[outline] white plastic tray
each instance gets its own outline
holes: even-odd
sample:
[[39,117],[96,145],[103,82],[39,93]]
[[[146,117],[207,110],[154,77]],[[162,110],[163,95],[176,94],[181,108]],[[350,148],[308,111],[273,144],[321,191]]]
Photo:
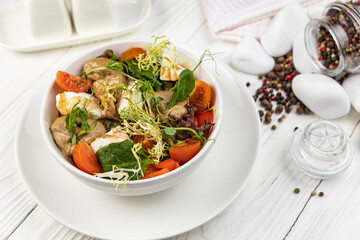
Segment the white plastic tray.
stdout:
[[[21,52],[27,52],[43,50],[67,46],[100,40],[126,34],[134,30],[144,23],[149,16],[151,11],[151,0],[139,0],[130,4],[134,4],[124,9],[115,9],[115,12],[121,13],[121,19],[119,19],[119,27],[115,29],[96,33],[97,34],[91,34],[81,35],[74,32],[72,36],[66,39],[54,41],[39,42],[34,40],[30,31],[30,25],[26,17],[24,6],[22,2],[16,4],[0,12],[0,44],[9,49]],[[119,8],[124,8],[124,5],[115,5]]]

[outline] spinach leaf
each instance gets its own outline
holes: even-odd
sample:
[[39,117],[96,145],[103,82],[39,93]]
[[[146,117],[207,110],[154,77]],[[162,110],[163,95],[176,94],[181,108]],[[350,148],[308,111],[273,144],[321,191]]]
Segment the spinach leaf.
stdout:
[[193,74],[193,72],[188,69],[185,69],[180,73],[178,82],[176,84],[173,89],[174,90],[174,94],[172,96],[171,102],[169,103],[168,108],[170,108],[174,106],[178,103],[188,98],[190,94],[191,94],[195,87],[195,78]]
[[152,85],[155,91],[159,91],[162,90],[162,84],[158,79],[152,72],[153,72],[152,69],[147,70],[139,69],[138,64],[138,62],[134,60],[126,60],[122,63],[126,66],[127,70],[139,78],[146,81],[149,81]]
[[[104,172],[110,171],[113,169],[113,165],[115,165],[119,168],[123,169],[136,170],[138,169],[138,162],[131,150],[135,144],[128,140],[124,141],[119,143],[112,143],[106,146],[101,148],[96,152],[96,156],[97,156],[102,166]],[[141,149],[137,153],[141,160],[140,162],[142,171],[145,172],[150,162],[148,158]],[[128,173],[131,178],[128,180],[136,180],[141,179],[141,175],[140,171],[133,176],[134,172],[130,171],[124,171]]]

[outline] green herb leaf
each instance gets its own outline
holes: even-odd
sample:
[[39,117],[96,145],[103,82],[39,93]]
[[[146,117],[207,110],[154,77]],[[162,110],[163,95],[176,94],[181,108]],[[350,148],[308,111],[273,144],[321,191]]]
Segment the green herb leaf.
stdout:
[[130,72],[140,79],[150,82],[152,86],[155,91],[159,91],[162,90],[162,84],[154,74],[153,74],[151,69],[147,70],[140,69],[138,66],[138,62],[134,60],[126,60],[124,61],[123,62],[125,66],[126,66],[129,72]]
[[115,61],[111,61],[110,63],[109,61],[106,68],[112,70],[119,71],[123,71],[124,68],[122,63]]
[[169,138],[173,137],[176,133],[176,129],[172,128],[166,128],[162,130],[162,137],[165,138]]
[[112,49],[111,51],[110,49],[106,51],[106,54],[109,59],[116,61],[120,60],[119,59],[115,54],[114,56]]
[[[134,173],[139,168],[139,164],[132,151],[134,143],[128,140],[118,143],[112,143],[104,147],[99,149],[96,154],[103,168],[104,172],[111,171],[114,165],[121,169],[127,169],[131,171],[126,171],[131,177]],[[150,163],[150,161],[143,151],[139,150],[137,153],[141,160],[140,162],[143,173],[147,168]],[[141,173],[137,172],[130,180],[141,179]]]
[[199,134],[194,135],[193,139],[198,139],[202,141],[205,139],[206,141],[206,138],[204,138],[204,133],[205,132],[201,131],[199,132],[197,133]]
[[71,139],[71,141],[72,145],[76,145],[77,141],[77,135],[74,133],[73,132]]
[[86,79],[87,77],[87,75],[85,71],[82,71],[81,74],[82,79]]
[[69,115],[65,118],[66,128],[68,131],[69,132],[73,132],[73,127],[75,123],[76,125],[77,119],[76,115],[77,117],[79,110],[80,112],[80,108],[76,107],[80,102],[82,100],[78,99],[80,100],[73,106],[71,111]]
[[163,100],[163,98],[161,97],[152,97],[151,99],[151,103],[154,105],[158,105],[161,100]]
[[[73,107],[70,113],[65,119],[65,126],[68,132],[72,134],[71,141],[73,145],[76,145],[77,141],[77,137],[87,132],[92,130],[96,125],[97,124],[97,120],[93,115],[88,113],[86,108],[84,107],[78,107],[76,106],[80,103],[80,99]],[[80,127],[83,131],[77,134],[76,135],[74,127]],[[91,117],[94,121],[94,125],[91,127],[88,122],[89,117]]]
[[193,72],[188,69],[184,69],[180,74],[179,77],[179,81],[178,81],[173,89],[174,90],[174,94],[172,96],[171,102],[169,103],[168,108],[170,108],[174,106],[178,103],[188,98],[190,94],[191,94],[195,87],[195,78],[193,74]]
[[172,84],[168,81],[162,81],[162,82],[166,87],[167,89],[171,89],[172,88]]

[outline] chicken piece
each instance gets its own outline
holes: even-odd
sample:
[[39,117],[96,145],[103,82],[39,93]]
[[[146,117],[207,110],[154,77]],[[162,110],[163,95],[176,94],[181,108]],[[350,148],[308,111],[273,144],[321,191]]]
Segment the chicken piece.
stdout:
[[173,107],[165,111],[165,117],[169,119],[172,119],[177,120],[181,118],[187,114],[188,112],[187,108],[185,107],[187,103],[187,101],[185,100],[183,101],[178,103]]
[[[124,75],[116,71],[108,69],[102,69],[104,70],[99,70],[87,75],[87,78],[95,81],[93,84],[94,94],[99,100],[105,103],[104,110],[104,116],[116,116],[115,104],[120,99],[122,91],[120,84],[127,84],[126,78]],[[88,72],[96,68],[106,67],[110,61],[114,61],[107,58],[101,57],[99,58],[91,59],[84,64],[83,71]],[[114,87],[114,86],[118,88],[109,90],[105,90],[110,87]]]
[[143,105],[142,96],[141,92],[138,91],[135,86],[135,83],[129,84],[128,91],[123,91],[121,97],[116,106],[118,113],[120,114],[121,111],[129,107],[130,104],[134,104],[135,105],[139,108],[141,109]]
[[111,130],[111,129],[116,127],[120,125],[121,123],[121,119],[116,117],[113,117],[105,116],[98,119],[98,121],[100,121],[104,126],[106,130],[106,132],[112,131]]
[[[91,96],[90,94],[86,93],[64,92],[65,93],[60,93],[56,95],[56,106],[59,111],[62,115],[69,115],[74,105],[77,104],[76,106],[79,107],[83,107],[87,106],[87,111],[92,114],[97,118],[101,117],[103,114],[103,110],[101,106],[100,105],[99,100]],[[90,104],[89,102],[90,99]]]
[[[171,101],[173,93],[173,91],[159,91],[155,92],[156,97],[160,97],[163,99],[158,102],[158,108],[161,114],[162,114],[167,118],[173,120],[177,120],[181,118],[187,114],[188,112],[187,108],[185,107],[187,103],[187,101],[185,100],[176,104],[175,106],[169,109],[167,109],[167,104]],[[147,99],[151,99],[153,96],[149,94]],[[157,112],[155,108],[153,106],[153,112]]]
[[114,128],[109,132],[102,136],[97,138],[91,143],[91,147],[95,153],[101,148],[106,146],[112,143],[116,143],[121,142],[126,140],[130,140],[130,139],[125,131],[124,132],[120,126],[119,126],[115,128]]
[[158,107],[161,113],[162,113],[166,110],[167,106],[167,104],[171,101],[173,93],[173,91],[159,91],[155,92],[156,96],[162,98],[158,104]]
[[[107,69],[103,69],[103,70],[96,71],[92,73],[87,75],[87,78],[94,81],[99,80],[103,80],[107,77],[110,81],[115,82],[126,83],[126,79],[125,76],[118,72],[114,70]],[[96,68],[100,68],[105,67],[107,66],[109,62],[113,62],[113,60],[107,58],[101,57],[93,59],[87,61],[84,65],[83,69],[86,73]]]
[[[51,126],[51,131],[54,139],[56,143],[60,149],[67,157],[71,157],[72,156],[72,152],[75,146],[71,144],[71,138],[72,134],[66,129],[66,125],[65,120],[66,116],[62,116],[62,117],[57,118]],[[106,131],[103,125],[99,122],[97,122],[96,126],[90,131],[78,137],[78,141],[83,141],[88,143],[89,144],[92,142],[97,138],[103,136],[106,132]],[[88,119],[89,126],[93,126],[94,122],[94,120],[92,119]],[[82,129],[78,127],[75,127],[75,133],[79,133],[83,130]]]

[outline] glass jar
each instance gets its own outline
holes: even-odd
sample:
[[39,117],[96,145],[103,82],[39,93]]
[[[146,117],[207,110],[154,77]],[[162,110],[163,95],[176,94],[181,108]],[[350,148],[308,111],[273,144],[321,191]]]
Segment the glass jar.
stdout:
[[354,1],[342,2],[338,1],[328,4],[325,8],[320,19],[314,19],[309,22],[305,29],[305,44],[309,55],[313,62],[321,72],[329,76],[335,76],[344,71],[352,73],[356,72],[360,72],[360,4],[358,0]]

